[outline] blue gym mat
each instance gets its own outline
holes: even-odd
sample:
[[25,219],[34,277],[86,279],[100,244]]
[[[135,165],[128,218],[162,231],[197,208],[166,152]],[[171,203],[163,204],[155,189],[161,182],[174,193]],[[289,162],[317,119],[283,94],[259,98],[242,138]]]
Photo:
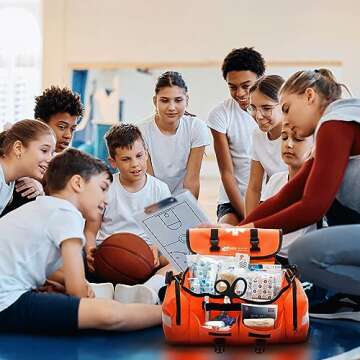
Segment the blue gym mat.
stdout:
[[[311,322],[310,336],[307,343],[291,345],[269,345],[264,354],[256,354],[252,347],[227,347],[225,353],[216,355],[212,347],[191,347],[166,345],[161,327],[140,331],[127,333],[91,332],[85,332],[70,336],[58,336],[10,334],[0,334],[0,360],[17,359],[67,359],[84,359],[95,360],[118,359],[138,360],[157,359],[167,360],[188,359],[194,360],[231,359],[240,358],[248,360],[256,359],[287,360],[312,360],[323,359],[340,354],[360,346],[360,323],[349,321],[316,320]],[[358,356],[353,357],[350,359],[360,359],[360,352]]]

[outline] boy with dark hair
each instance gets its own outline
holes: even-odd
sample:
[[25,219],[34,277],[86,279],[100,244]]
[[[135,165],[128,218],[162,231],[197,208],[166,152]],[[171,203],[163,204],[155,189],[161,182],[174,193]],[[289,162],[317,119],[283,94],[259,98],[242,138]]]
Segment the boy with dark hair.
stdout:
[[[89,269],[94,272],[93,263],[93,257],[97,246],[114,233],[133,233],[142,238],[152,247],[155,260],[155,268],[165,264],[160,263],[157,249],[153,247],[146,235],[135,220],[134,214],[143,210],[147,206],[171,196],[168,186],[158,179],[146,173],[148,156],[140,130],[135,125],[127,124],[113,125],[105,136],[107,146],[109,154],[109,163],[120,171],[114,175],[114,180],[109,189],[109,200],[102,217],[99,215],[96,221],[88,221],[85,230],[87,241],[86,251]],[[133,302],[154,303],[158,302],[158,291],[165,285],[164,268],[160,268],[157,273],[144,283],[132,286],[117,284],[114,291],[114,298],[124,302]],[[112,288],[112,284],[106,283],[93,286],[95,290],[99,287],[107,286],[111,288],[102,290],[110,293]]]
[[217,212],[218,222],[223,222],[235,225],[244,217],[245,209],[243,200],[247,187],[250,171],[252,134],[257,124],[246,111],[249,104],[249,90],[256,80],[264,74],[265,70],[264,60],[260,53],[251,48],[245,47],[232,50],[224,59],[222,67],[222,74],[227,83],[231,97],[214,108],[209,114],[207,123],[211,130],[214,140],[214,146],[222,181],[219,197]]
[[[61,88],[54,85],[49,88],[45,89],[43,93],[35,98],[35,102],[34,117],[39,120],[44,122],[52,128],[56,136],[56,145],[55,152],[59,153],[68,147],[72,139],[77,123],[78,118],[83,115],[83,107],[79,95],[74,93],[68,88]],[[37,181],[27,177],[17,180],[12,200],[4,210],[2,216],[44,193],[42,185]]]
[[83,107],[81,103],[80,97],[78,94],[74,93],[67,87],[61,88],[56,86],[52,86],[49,88],[45,89],[43,93],[35,98],[35,102],[34,117],[48,124],[54,131],[57,137],[56,150],[54,150],[58,153],[62,151],[68,147],[72,139],[74,131],[76,130],[77,121],[83,114]]
[[[233,49],[225,58],[223,62],[221,70],[225,81],[229,83],[228,74],[232,77],[237,74],[229,74],[230,72],[237,71],[249,71],[256,75],[257,78],[261,77],[265,72],[265,62],[261,54],[256,51],[252,48],[245,47],[238,49]],[[242,109],[246,110],[246,106]]]
[[[99,161],[75,149],[70,149],[56,156],[49,164],[47,179],[50,196],[42,196],[8,214],[0,220],[0,331],[51,332],[68,332],[80,329],[133,330],[161,324],[161,306],[141,304],[121,304],[111,300],[93,299],[94,295],[85,278],[82,251],[85,241],[83,231],[85,219],[91,221],[97,218],[106,206],[106,195],[111,182],[111,175],[106,166]],[[60,268],[62,265],[66,294],[54,293],[45,293],[36,291],[45,281],[48,276]]]

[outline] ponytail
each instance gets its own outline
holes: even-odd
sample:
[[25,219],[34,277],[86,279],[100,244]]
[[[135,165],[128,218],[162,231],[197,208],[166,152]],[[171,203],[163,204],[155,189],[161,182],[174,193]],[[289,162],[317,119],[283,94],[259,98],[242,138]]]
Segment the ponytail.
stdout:
[[329,69],[321,68],[310,71],[299,71],[293,74],[283,85],[280,90],[280,94],[288,93],[291,94],[303,94],[307,88],[313,88],[318,94],[322,96],[327,104],[339,99],[342,97],[342,88],[345,88],[347,92],[351,95],[349,89],[343,84],[337,82],[332,72]]

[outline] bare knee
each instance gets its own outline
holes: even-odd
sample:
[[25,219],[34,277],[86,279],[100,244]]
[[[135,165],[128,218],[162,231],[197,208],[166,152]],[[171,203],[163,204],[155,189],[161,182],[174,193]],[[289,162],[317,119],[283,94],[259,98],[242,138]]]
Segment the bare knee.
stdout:
[[218,223],[224,223],[236,226],[237,225],[240,223],[240,219],[238,217],[235,213],[227,213],[218,220]]

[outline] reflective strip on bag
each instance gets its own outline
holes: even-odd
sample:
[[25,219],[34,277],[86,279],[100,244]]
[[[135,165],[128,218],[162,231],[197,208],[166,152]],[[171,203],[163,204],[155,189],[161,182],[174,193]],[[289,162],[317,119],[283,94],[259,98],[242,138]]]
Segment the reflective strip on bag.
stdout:
[[167,315],[163,312],[162,313],[162,323],[168,327],[172,327],[172,324],[171,317]]

